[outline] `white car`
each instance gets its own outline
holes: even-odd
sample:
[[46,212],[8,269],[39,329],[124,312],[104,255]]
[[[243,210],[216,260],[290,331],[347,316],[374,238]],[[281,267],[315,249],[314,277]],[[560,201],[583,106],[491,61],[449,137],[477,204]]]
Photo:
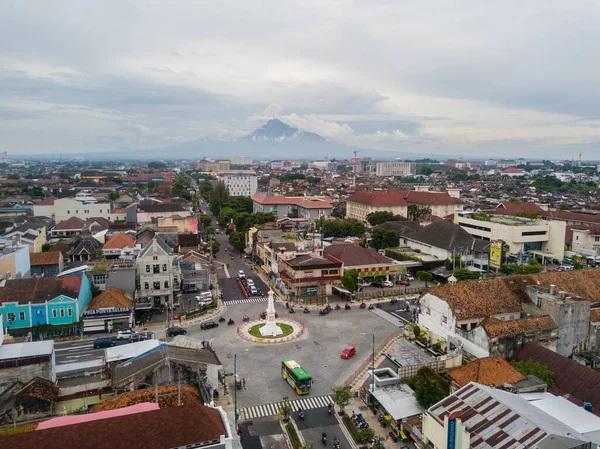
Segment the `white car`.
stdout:
[[248,279],[247,282],[248,286],[254,286],[254,281],[252,279]]
[[387,280],[383,282],[383,286],[386,287],[393,287],[394,283],[391,281]]
[[414,277],[412,275],[408,274],[404,276],[404,279],[412,282],[413,280],[414,282]]
[[238,278],[241,279],[245,279],[245,274],[243,270],[239,270],[238,273]]
[[372,283],[370,282],[359,282],[359,287],[368,287],[372,285]]
[[128,340],[133,333],[131,330],[127,330],[125,331],[118,331],[116,338],[118,340]]

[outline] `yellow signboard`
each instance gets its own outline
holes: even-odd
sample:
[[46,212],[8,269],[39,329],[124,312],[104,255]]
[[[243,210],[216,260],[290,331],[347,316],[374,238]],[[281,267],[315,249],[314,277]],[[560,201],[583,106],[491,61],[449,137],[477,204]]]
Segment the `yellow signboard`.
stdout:
[[492,240],[490,243],[490,267],[499,269],[501,267],[502,255],[502,245],[503,247],[502,241],[498,240]]

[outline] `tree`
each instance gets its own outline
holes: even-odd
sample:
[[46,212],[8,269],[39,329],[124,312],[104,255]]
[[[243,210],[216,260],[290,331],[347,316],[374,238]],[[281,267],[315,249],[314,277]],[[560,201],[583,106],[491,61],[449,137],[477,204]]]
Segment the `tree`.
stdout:
[[432,174],[433,172],[433,170],[431,166],[429,165],[421,165],[417,170],[417,174],[420,175],[428,176]]
[[292,409],[291,405],[289,403],[287,398],[280,404],[279,408],[281,413],[282,413],[284,421],[285,421],[289,420],[289,414],[291,413]]
[[12,180],[19,180],[20,178],[20,176],[18,174],[12,173],[7,176],[7,179]]
[[559,209],[562,211],[567,211],[571,209],[571,205],[570,204],[565,202],[561,202],[559,206]]
[[147,184],[147,189],[150,191],[155,189],[156,187],[156,182],[152,180],[150,180]]
[[212,222],[211,218],[207,215],[200,215],[199,217],[199,221],[201,225],[205,227],[210,226]]
[[163,162],[154,161],[149,163],[148,164],[148,168],[151,169],[162,169],[167,168],[167,165]]
[[245,233],[243,232],[232,232],[229,236],[229,242],[231,246],[240,251],[244,250],[246,246],[245,237]]
[[119,191],[112,191],[109,195],[109,200],[112,201],[116,201],[120,196],[118,192]]
[[530,263],[523,266],[523,273],[528,274],[534,274],[542,272],[542,266],[535,260]]
[[422,377],[417,380],[415,387],[415,396],[420,405],[425,409],[427,409],[433,405],[441,401],[446,395],[444,391],[440,387],[436,380],[428,377]]
[[431,208],[424,206],[425,207],[420,207],[420,206],[416,204],[412,204],[407,207],[407,215],[409,220],[417,220],[422,216],[426,214],[430,214],[431,212]]
[[351,227],[350,234],[351,236],[360,237],[364,235],[366,231],[366,226],[361,222],[357,220],[353,220],[352,222],[351,220]]
[[394,213],[387,211],[380,211],[376,212],[373,212],[367,215],[367,220],[372,226],[376,226],[385,222],[394,220]]
[[433,277],[432,273],[422,270],[420,270],[416,272],[417,278],[422,281],[425,282],[425,286],[427,289],[428,285],[428,281],[429,283],[433,278]]
[[333,403],[334,403],[340,407],[340,413],[342,414],[344,413],[344,409],[349,403],[353,396],[350,390],[343,385],[335,386],[330,390],[333,392],[332,399]]
[[444,261],[444,265],[447,270],[452,270],[456,267],[460,267],[461,263],[461,260],[460,255],[456,255],[455,254],[454,259],[455,260],[447,259]]
[[51,244],[47,242],[42,245],[42,252],[48,252],[50,250],[51,246]]
[[454,270],[453,274],[456,278],[458,281],[471,280],[475,280],[480,278],[480,277],[479,273],[470,270],[466,268],[459,268]]
[[356,291],[358,275],[358,272],[355,268],[350,270],[346,270],[343,275],[341,279],[342,283],[347,290],[351,292]]
[[210,205],[210,209],[215,216],[219,216],[221,211],[221,210],[229,198],[227,187],[223,181],[219,181],[210,194],[210,198],[209,201]]
[[207,226],[205,229],[205,233],[210,236],[215,234],[215,230],[214,227],[210,226]]
[[217,254],[220,250],[220,244],[217,240],[213,240],[211,246],[212,251],[213,255]]
[[93,259],[95,259],[102,258],[104,255],[102,249],[103,248],[97,248],[90,253],[90,257]]
[[530,361],[515,361],[511,362],[512,366],[524,375],[534,375],[546,383],[549,391],[554,382],[555,373],[551,370],[545,366],[540,364],[541,363],[528,360]]
[[372,247],[376,249],[393,248],[399,246],[399,237],[397,232],[390,230],[386,230],[382,228],[375,228],[373,231],[371,243]]

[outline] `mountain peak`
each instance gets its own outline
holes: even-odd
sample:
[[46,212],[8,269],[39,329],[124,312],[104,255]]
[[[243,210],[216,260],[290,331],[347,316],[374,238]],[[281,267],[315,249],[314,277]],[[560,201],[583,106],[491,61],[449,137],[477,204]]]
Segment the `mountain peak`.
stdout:
[[270,119],[267,123],[244,138],[245,140],[262,141],[284,141],[288,140],[299,141],[312,141],[314,142],[326,140],[317,134],[301,130],[290,126],[278,119]]

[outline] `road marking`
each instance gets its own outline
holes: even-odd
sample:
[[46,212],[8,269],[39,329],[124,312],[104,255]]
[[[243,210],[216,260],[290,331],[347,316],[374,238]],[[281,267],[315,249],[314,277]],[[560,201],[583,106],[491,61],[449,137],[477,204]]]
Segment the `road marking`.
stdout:
[[[241,304],[255,303],[264,302],[268,301],[268,297],[264,296],[259,296],[261,297],[251,297],[247,299],[237,300],[229,300],[231,301],[224,300],[223,302],[224,306],[236,305]],[[275,296],[274,299],[275,302],[281,302],[277,296]]]
[[[278,415],[277,414],[282,403],[273,403],[240,409],[240,421],[262,417]],[[308,397],[295,400],[289,402],[293,411],[316,409],[317,408],[326,408],[332,401],[331,396],[319,396],[321,397],[308,398]]]
[[76,346],[72,346],[67,348],[63,348],[55,349],[55,352],[68,351],[76,349],[90,348],[93,347],[93,343],[91,343],[89,344]]

